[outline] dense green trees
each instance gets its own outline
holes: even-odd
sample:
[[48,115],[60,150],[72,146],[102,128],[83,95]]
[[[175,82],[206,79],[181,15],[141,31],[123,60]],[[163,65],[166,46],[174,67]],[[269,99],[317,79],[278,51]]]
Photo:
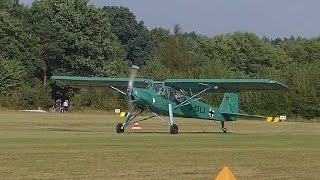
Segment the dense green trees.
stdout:
[[0,93],[5,93],[20,86],[25,80],[26,74],[26,72],[24,68],[19,61],[13,60],[8,61],[6,60],[1,59],[1,56],[0,58]]
[[128,8],[111,6],[112,7],[103,7],[102,10],[108,17],[111,25],[111,30],[118,38],[122,45],[126,48],[127,54],[127,59],[130,60],[133,64],[142,65],[146,63],[151,57],[153,50],[153,46],[151,43],[151,38],[150,33],[144,25],[143,21],[137,22],[134,13],[130,12]]
[[[71,98],[74,107],[80,109],[84,107],[107,109],[113,109],[118,103],[122,107],[126,107],[125,102],[118,94],[108,90],[79,90],[60,86],[48,81],[53,74],[65,75],[122,77],[127,75],[131,64],[141,65],[141,76],[158,80],[169,78],[271,78],[284,83],[290,87],[289,92],[247,92],[241,94],[240,99],[242,109],[248,112],[268,115],[278,113],[311,119],[320,116],[320,38],[305,39],[300,37],[296,37],[269,39],[265,37],[261,38],[253,33],[241,32],[230,33],[211,37],[202,36],[193,32],[185,33],[180,25],[173,26],[173,33],[163,28],[147,29],[142,22],[137,21],[134,14],[127,8],[110,6],[98,8],[90,4],[89,0],[46,0],[36,1],[29,7],[23,6],[16,0],[2,0],[0,4],[0,106],[8,108],[51,106],[54,98]],[[207,95],[203,98],[214,105],[219,104],[218,99],[220,95]]]
[[110,71],[108,65],[119,64],[119,69],[125,64],[124,57],[125,53],[114,35],[111,31],[108,17],[85,0],[78,1],[74,0],[61,1],[49,0],[34,2],[30,10],[32,15],[31,24],[34,35],[38,42],[39,47],[37,56],[40,62],[38,63],[45,74],[50,75],[53,73],[58,73],[87,76],[98,75],[103,75],[107,76],[116,75],[115,72]]

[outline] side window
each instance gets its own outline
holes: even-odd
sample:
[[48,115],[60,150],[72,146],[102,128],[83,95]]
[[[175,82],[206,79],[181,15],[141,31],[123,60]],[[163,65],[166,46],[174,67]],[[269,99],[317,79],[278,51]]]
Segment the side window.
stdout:
[[170,88],[169,91],[169,100],[171,101],[175,101],[175,90],[172,88]]
[[179,104],[186,100],[186,98],[182,91],[177,91],[179,90],[175,91],[175,99],[177,103],[178,101],[178,105]]
[[182,91],[171,88],[169,90],[169,100],[177,103],[178,104],[179,104],[186,100],[186,98],[183,92]]
[[164,88],[163,83],[154,83],[153,86],[153,88],[157,94],[163,96],[161,95],[165,95],[165,91]]

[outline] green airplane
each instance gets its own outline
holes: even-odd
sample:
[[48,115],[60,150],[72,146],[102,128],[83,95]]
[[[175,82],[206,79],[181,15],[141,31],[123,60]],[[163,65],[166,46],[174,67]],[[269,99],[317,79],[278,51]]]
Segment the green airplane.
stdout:
[[[213,121],[220,121],[222,132],[227,132],[224,123],[226,121],[236,121],[238,117],[246,117],[263,118],[263,116],[257,115],[251,115],[244,113],[239,109],[238,102],[238,93],[242,91],[271,90],[288,90],[287,86],[274,80],[266,79],[168,79],[162,82],[145,79],[136,78],[139,66],[132,66],[132,71],[129,78],[92,77],[58,76],[52,76],[51,79],[74,88],[110,88],[128,97],[129,111],[126,116],[123,123],[116,124],[116,133],[123,133],[126,127],[132,124],[150,119],[155,117],[159,118],[168,124],[171,134],[178,134],[178,127],[174,122],[174,117],[194,118]],[[224,93],[224,96],[219,107],[214,107],[201,101],[201,95],[204,93]],[[136,121],[136,117],[146,110],[150,111],[153,115]],[[168,119],[162,116],[169,116]]]

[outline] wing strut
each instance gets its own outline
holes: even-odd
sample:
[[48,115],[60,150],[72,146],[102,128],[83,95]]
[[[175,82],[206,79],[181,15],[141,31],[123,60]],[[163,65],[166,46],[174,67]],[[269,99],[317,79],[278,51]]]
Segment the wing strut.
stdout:
[[[210,86],[208,87],[194,95],[189,98],[173,108],[174,109],[184,106],[190,103],[190,100],[196,97],[205,92],[214,86]],[[197,100],[199,100],[198,98]]]
[[114,90],[118,92],[124,94],[122,95],[126,95],[126,93],[117,88],[116,88],[113,86],[107,86]]

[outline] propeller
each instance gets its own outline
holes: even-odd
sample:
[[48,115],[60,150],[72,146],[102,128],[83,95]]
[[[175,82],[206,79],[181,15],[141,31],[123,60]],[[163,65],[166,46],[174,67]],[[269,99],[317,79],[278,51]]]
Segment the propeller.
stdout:
[[133,65],[131,69],[130,75],[129,78],[127,91],[128,95],[128,110],[131,110],[133,106],[134,96],[132,95],[133,91],[133,89],[134,81],[137,75],[139,68],[139,66],[135,65]]

